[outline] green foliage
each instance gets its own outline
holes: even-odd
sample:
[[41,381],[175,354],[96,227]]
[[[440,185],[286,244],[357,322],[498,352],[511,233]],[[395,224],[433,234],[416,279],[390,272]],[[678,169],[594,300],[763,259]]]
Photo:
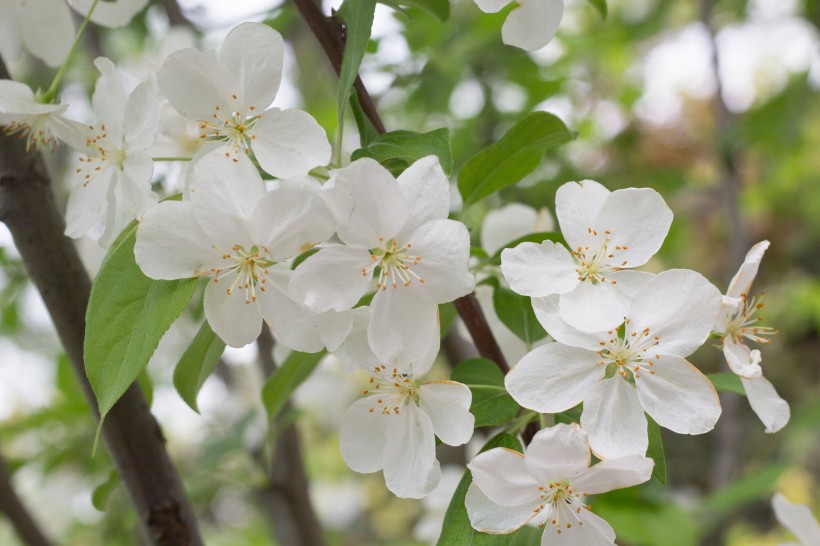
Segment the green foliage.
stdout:
[[522,296],[499,284],[493,291],[493,303],[496,313],[501,321],[517,336],[529,346],[535,341],[542,339],[546,336],[546,332],[538,321],[536,317],[529,297]]
[[666,463],[663,442],[660,428],[656,422],[647,414],[649,443],[648,445],[647,456],[651,458],[655,462],[651,476],[659,482],[665,485],[667,480],[666,473]]
[[293,351],[284,362],[269,378],[262,390],[262,400],[270,421],[276,418],[288,401],[292,393],[303,381],[307,379],[319,363],[325,352],[311,353],[304,353]]
[[775,464],[748,472],[745,476],[725,487],[716,491],[705,498],[700,505],[700,513],[703,530],[707,532],[712,529],[745,505],[770,494],[776,481],[787,467],[780,464]]
[[424,11],[435,17],[442,22],[446,21],[450,16],[450,0],[379,0],[380,3],[399,9],[403,6],[406,7],[416,8]]
[[602,19],[606,19],[608,14],[608,8],[606,0],[586,0],[600,15]]
[[194,411],[199,412],[197,405],[197,396],[203,384],[215,369],[225,348],[225,344],[212,330],[209,324],[206,320],[200,328],[195,337],[180,359],[175,368],[173,379],[174,386],[182,398]]
[[465,207],[517,182],[530,173],[539,165],[546,151],[570,141],[573,135],[559,118],[546,112],[535,112],[528,115],[508,131],[503,137],[468,160],[459,174],[458,186],[464,201]]
[[106,480],[95,488],[92,493],[92,503],[95,508],[100,511],[105,511],[107,507],[108,501],[112,493],[120,483],[119,475],[116,470],[111,470]]
[[137,223],[132,223],[111,247],[92,286],[86,317],[86,333],[84,345],[84,357],[86,373],[98,402],[101,421],[115,403],[144,369],[162,337],[190,300],[197,283],[196,278],[170,281],[158,281],[146,277],[135,262],[134,251]]
[[740,379],[736,374],[729,372],[720,372],[718,373],[714,373],[707,376],[717,391],[725,392],[729,392],[745,396],[745,390]]
[[341,69],[339,77],[338,97],[337,101],[340,124],[343,116],[350,92],[353,86],[369,40],[374,17],[376,0],[345,0],[339,11],[346,25],[346,39]]
[[470,411],[475,417],[475,426],[500,426],[506,424],[515,417],[520,409],[518,405],[507,392],[504,386],[504,375],[491,360],[480,358],[466,360],[459,364],[452,372],[451,379],[464,384],[470,388],[472,395],[472,400]]
[[429,155],[434,155],[438,156],[442,168],[448,176],[452,172],[453,160],[448,129],[443,128],[424,133],[418,133],[410,131],[395,131],[383,134],[369,141],[367,146],[354,151],[351,156],[351,160],[367,157],[377,160],[388,168],[395,175],[399,174],[416,160]]

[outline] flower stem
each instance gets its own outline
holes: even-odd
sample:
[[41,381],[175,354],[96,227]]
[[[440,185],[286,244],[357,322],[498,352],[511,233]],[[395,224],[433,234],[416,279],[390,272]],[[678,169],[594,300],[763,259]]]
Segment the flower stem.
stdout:
[[92,15],[99,1],[100,0],[94,0],[88,12],[81,25],[64,62],[55,76],[49,88],[43,96],[43,102],[47,104],[52,102],[56,93],[60,82],[65,73],[70,62],[77,49]]

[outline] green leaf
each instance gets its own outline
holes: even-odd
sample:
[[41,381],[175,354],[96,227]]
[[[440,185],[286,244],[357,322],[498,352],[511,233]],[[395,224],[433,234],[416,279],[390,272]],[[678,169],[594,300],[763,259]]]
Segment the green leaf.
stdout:
[[522,296],[503,286],[498,285],[493,292],[493,304],[497,315],[505,326],[529,346],[534,342],[545,337],[546,332],[537,319],[529,297]]
[[262,391],[262,399],[270,421],[274,420],[284,407],[294,390],[311,374],[325,354],[324,350],[317,353],[303,353],[294,351],[289,356],[267,381]]
[[356,123],[360,138],[361,145],[366,146],[373,140],[379,136],[379,132],[365,113],[359,101],[357,94],[354,93],[350,95],[349,103]]
[[[465,497],[472,480],[471,474],[468,469],[460,482],[452,498],[445,516],[442,532],[436,546],[507,546],[513,541],[513,535],[491,535],[478,532],[471,527],[465,505]],[[521,444],[515,436],[503,432],[490,439],[480,452],[483,452],[496,447],[503,447],[523,452]]]
[[84,344],[84,355],[86,374],[97,399],[102,423],[104,417],[145,367],[165,332],[179,315],[193,295],[198,279],[185,279],[170,281],[158,281],[146,277],[135,262],[134,251],[137,225],[135,221],[112,245],[92,286],[86,317],[86,334]]
[[606,0],[587,0],[590,5],[598,12],[602,19],[606,19],[608,15],[608,8]]
[[119,473],[115,470],[112,470],[109,474],[107,479],[93,490],[92,495],[92,505],[98,510],[102,512],[106,511],[108,500],[111,494],[120,483]]
[[370,38],[371,30],[374,18],[376,0],[345,0],[339,11],[339,15],[343,18],[346,26],[346,39],[339,79],[338,98],[338,113],[340,121],[342,120],[349,95],[355,81]]
[[706,532],[720,524],[723,520],[736,514],[745,505],[770,494],[776,481],[789,466],[780,464],[750,470],[747,475],[725,487],[714,492],[701,501],[699,513],[701,514],[699,521],[702,525],[702,529]]
[[535,112],[530,114],[512,128],[498,141],[481,151],[466,162],[459,175],[458,184],[465,206],[472,204],[504,188],[517,182],[536,168],[547,150],[568,142],[572,139],[572,135],[562,121],[555,116],[546,112]]
[[666,467],[664,449],[660,428],[656,422],[647,414],[649,443],[648,445],[647,456],[654,460],[654,465],[652,473],[652,477],[662,484],[666,485]]
[[434,16],[442,22],[446,21],[450,15],[450,4],[449,0],[378,0],[383,4],[393,7],[397,9],[402,6],[420,9]]
[[475,426],[500,426],[509,422],[518,414],[520,407],[507,392],[504,387],[504,376],[495,363],[487,359],[477,358],[467,360],[459,364],[453,371],[450,379],[464,384],[472,391],[472,400],[470,411],[475,417]]
[[499,265],[501,261],[501,254],[505,248],[513,248],[524,242],[529,242],[540,243],[546,240],[566,245],[566,242],[561,233],[555,232],[537,232],[522,236],[506,244],[501,248],[490,258],[492,264]]
[[729,372],[720,372],[720,373],[707,374],[708,379],[710,380],[717,391],[729,392],[745,396],[745,390],[740,379],[736,374]]
[[225,344],[212,330],[209,323],[205,320],[192,342],[181,357],[176,366],[173,377],[173,382],[177,391],[188,406],[198,413],[197,395],[205,381],[215,369],[225,348]]
[[437,155],[443,170],[449,176],[453,167],[453,160],[450,141],[449,130],[445,128],[441,128],[425,133],[418,133],[410,131],[395,131],[383,134],[370,141],[368,145],[353,152],[351,156],[352,161],[366,156],[376,160],[388,167],[394,174],[398,174],[420,158],[431,155]]

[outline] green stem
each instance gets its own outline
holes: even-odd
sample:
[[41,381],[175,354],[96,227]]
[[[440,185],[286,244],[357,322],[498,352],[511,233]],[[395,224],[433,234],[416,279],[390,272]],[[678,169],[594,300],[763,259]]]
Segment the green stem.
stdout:
[[67,69],[68,66],[79,45],[81,39],[99,0],[94,0],[86,16],[83,21],[65,60],[55,76],[49,88],[43,97],[43,102],[47,104],[52,102],[56,93],[60,82]]
[[526,428],[526,427],[532,420],[538,416],[536,412],[529,410],[523,414],[513,420],[507,428],[507,432],[514,435],[517,434]]

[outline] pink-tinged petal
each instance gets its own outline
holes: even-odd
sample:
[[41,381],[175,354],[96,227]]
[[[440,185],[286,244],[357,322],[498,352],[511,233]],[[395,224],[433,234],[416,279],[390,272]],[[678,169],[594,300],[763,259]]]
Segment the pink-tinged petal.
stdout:
[[530,471],[542,485],[553,482],[566,480],[585,470],[589,465],[591,460],[590,449],[587,434],[578,425],[574,424],[559,424],[541,430],[533,438],[526,450],[526,465]]
[[71,13],[65,3],[45,0],[28,0],[24,2],[19,2],[21,35],[26,49],[34,56],[42,60],[50,67],[56,68],[63,64],[74,40],[74,26]]
[[104,132],[108,135],[108,142],[120,143],[123,133],[123,124],[126,108],[127,98],[120,73],[113,63],[105,57],[99,57],[93,62],[101,74],[96,83],[92,100],[93,108],[100,126],[105,126]]
[[259,304],[248,300],[246,296],[246,290],[235,289],[230,295],[228,291],[235,278],[235,275],[228,275],[217,282],[211,281],[207,284],[204,296],[204,305],[205,315],[214,332],[229,346],[238,348],[246,345],[256,340],[262,330],[262,317]]
[[369,252],[362,247],[339,245],[321,249],[297,267],[291,280],[289,291],[295,299],[302,302],[315,312],[321,312],[332,310],[340,311],[352,308],[366,292],[372,281],[372,270],[366,270],[364,275],[362,270],[369,266],[371,261]]
[[562,19],[564,7],[563,0],[517,0],[519,7],[515,9],[509,14],[502,27],[502,39],[505,44],[531,51],[537,50],[545,46],[553,39]]
[[440,478],[440,467],[436,458],[433,425],[427,414],[411,401],[400,408],[400,414],[395,417],[393,424],[387,431],[387,443],[384,451],[383,470],[387,488],[397,496],[403,498],[422,498],[435,488]]
[[752,379],[762,376],[762,368],[760,367],[761,357],[759,350],[752,350],[745,344],[736,340],[734,336],[728,335],[724,337],[722,342],[724,355],[731,370],[736,374],[743,378]]
[[608,492],[613,490],[631,487],[649,481],[655,463],[652,459],[638,455],[631,455],[602,461],[573,478],[572,483],[573,487],[576,491],[588,494],[598,494]]
[[[145,8],[149,0],[106,0],[98,2],[91,17],[91,21],[99,25],[111,28],[115,28],[127,26],[136,15]],[[93,0],[70,0],[72,7],[85,17],[93,4]]]
[[465,503],[471,526],[478,531],[489,534],[509,534],[519,529],[539,513],[535,510],[540,502],[535,500],[519,506],[509,506],[499,505],[492,500],[473,482],[469,487],[465,499]]
[[149,149],[155,142],[160,130],[161,100],[154,82],[143,82],[137,86],[128,98],[126,103],[123,123],[124,137],[127,147]]
[[417,378],[427,372],[431,366],[439,347],[439,327],[438,306],[422,296],[420,285],[414,284],[406,287],[401,286],[397,289],[388,288],[376,294],[371,303],[371,321],[367,331],[370,345],[377,357],[389,366],[403,367],[412,366],[413,373]]
[[470,243],[469,234],[465,225],[460,222],[445,219],[443,220],[433,220],[422,225],[412,236],[408,242],[413,246],[408,249],[408,254],[420,257],[418,264],[408,264],[411,272],[423,279],[423,285],[420,279],[411,276],[410,284],[420,284],[421,292],[432,303],[445,303],[456,299],[472,292],[475,287],[475,280],[468,268]]
[[608,248],[614,256],[609,263],[623,267],[635,267],[645,264],[660,248],[671,226],[673,214],[659,193],[649,188],[628,188],[612,192],[604,202],[598,214],[594,228],[600,232],[608,233]]
[[600,458],[604,459],[622,457],[632,455],[645,455],[648,445],[647,420],[634,387],[618,374],[596,384],[584,400],[584,406],[580,424],[588,433],[592,451]]
[[232,110],[245,113],[253,106],[258,113],[264,110],[272,103],[278,91],[281,82],[284,51],[284,41],[279,33],[266,24],[250,22],[237,25],[226,37],[219,54],[220,62],[231,72],[232,93],[238,96],[231,104]]
[[408,212],[403,193],[392,175],[376,161],[368,158],[362,158],[341,169],[332,172],[330,181],[325,185],[326,204],[339,224],[337,231],[340,239],[348,244],[360,244],[369,248],[382,246],[402,229],[407,218]]
[[485,13],[495,13],[499,11],[509,4],[511,0],[475,0],[476,5]]
[[757,274],[759,266],[765,252],[770,246],[769,241],[765,240],[754,245],[748,252],[743,263],[736,274],[730,282],[726,295],[730,297],[740,298],[749,294],[751,286]]
[[382,414],[379,410],[375,409],[377,405],[375,397],[366,397],[353,403],[347,411],[342,422],[339,434],[340,451],[347,465],[356,472],[365,473],[375,472],[382,468],[388,428],[395,426],[398,416]]
[[820,543],[820,525],[808,507],[804,505],[792,503],[781,494],[777,492],[772,499],[772,505],[775,515],[779,522],[795,535],[803,546],[812,546]]
[[605,372],[605,367],[599,364],[600,359],[596,352],[563,345],[559,343],[548,343],[529,352],[505,377],[505,386],[512,397],[524,407],[545,413],[555,413],[569,409],[580,403],[595,385],[603,379]]
[[70,237],[77,238],[85,234],[94,226],[103,222],[106,215],[108,204],[108,194],[116,168],[108,168],[103,170],[94,177],[87,186],[80,183],[71,191],[66,207],[66,225],[65,234]]
[[251,233],[254,241],[266,246],[273,260],[279,262],[297,255],[330,238],[334,232],[335,224],[330,217],[320,193],[320,186],[316,181],[306,176],[300,176],[283,182],[264,196],[258,203],[249,221]]
[[427,156],[416,161],[398,177],[397,182],[404,196],[408,209],[408,218],[401,232],[397,237],[401,240],[411,237],[413,233],[423,225],[433,220],[442,220],[447,218],[450,210],[450,186],[449,181],[442,169],[437,156]]
[[505,448],[495,448],[479,454],[467,465],[472,474],[474,484],[480,488],[483,494],[499,506],[518,506],[526,504],[538,504],[540,491],[538,487],[544,485],[530,471],[524,455],[513,450]]
[[544,298],[532,298],[532,305],[538,321],[553,338],[560,343],[568,346],[581,348],[596,352],[601,349],[600,343],[613,337],[606,332],[586,332],[573,328],[562,319],[559,310],[559,295],[555,294]]
[[681,434],[701,434],[712,430],[720,415],[721,408],[717,393],[708,378],[682,357],[673,355],[661,354],[660,358],[652,359],[653,365],[644,367],[636,376],[636,384],[639,400],[646,412],[661,426]]
[[512,290],[521,295],[533,297],[542,297],[570,292],[579,284],[577,268],[571,255],[562,245],[546,240],[540,244],[525,242],[511,249],[504,249],[501,254],[501,270]]
[[631,302],[627,295],[616,285],[606,282],[599,282],[593,283],[587,280],[580,283],[573,291],[559,295],[559,312],[563,320],[570,326],[578,330],[589,332],[597,332],[615,329],[623,323]]
[[286,178],[305,174],[314,167],[327,165],[331,158],[331,148],[325,131],[311,115],[301,110],[281,110],[273,108],[264,112],[254,127],[252,145],[254,154],[265,171],[277,178]]
[[232,92],[229,87],[233,80],[231,73],[219,61],[214,53],[189,48],[176,51],[167,57],[157,75],[157,83],[162,93],[175,110],[187,118],[202,121],[213,121],[212,116],[218,113],[217,107],[222,111],[229,111]]
[[580,182],[569,182],[563,185],[557,190],[555,199],[556,205],[556,215],[563,235],[571,249],[587,246],[590,238],[589,231],[595,227],[595,220],[602,205],[611,192],[597,182],[590,180],[585,180]]
[[774,387],[768,380],[761,376],[753,379],[740,378],[749,402],[753,410],[765,426],[765,433],[776,433],[787,424],[790,418],[790,408],[787,402],[779,396]]
[[135,259],[145,275],[151,278],[161,280],[169,280],[199,276],[205,274],[217,262],[219,255],[212,249],[194,216],[192,204],[185,202],[165,201],[145,213],[137,231],[135,250]]
[[460,383],[449,381],[438,381],[423,384],[419,389],[419,406],[430,418],[435,433],[443,443],[454,446],[462,445],[468,442],[472,436],[475,420],[469,409],[472,399],[472,394],[468,387]]
[[721,296],[716,287],[700,274],[689,270],[676,269],[663,272],[650,281],[635,297],[628,313],[630,320],[626,327],[627,335],[649,328],[649,335],[658,337],[658,344],[651,350],[660,353],[666,353],[686,357],[702,345],[710,334],[721,306]]
[[541,546],[614,546],[615,532],[607,522],[589,510],[583,510],[579,513],[570,510],[566,512],[573,518],[572,527],[568,529],[565,527],[560,534],[555,532],[555,529],[547,526],[542,537]]

